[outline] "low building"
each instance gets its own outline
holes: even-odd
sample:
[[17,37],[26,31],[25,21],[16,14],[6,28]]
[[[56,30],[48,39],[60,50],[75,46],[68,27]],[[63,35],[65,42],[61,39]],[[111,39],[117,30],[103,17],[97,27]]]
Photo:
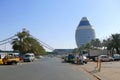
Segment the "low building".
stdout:
[[73,52],[73,49],[55,49],[53,52],[53,53],[61,55],[64,54],[68,54]]

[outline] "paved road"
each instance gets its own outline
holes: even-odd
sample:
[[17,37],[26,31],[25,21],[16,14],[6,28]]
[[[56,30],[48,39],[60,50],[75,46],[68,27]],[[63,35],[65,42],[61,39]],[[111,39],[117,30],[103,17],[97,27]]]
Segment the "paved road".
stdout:
[[29,63],[23,63],[16,65],[7,65],[9,66],[4,65],[0,65],[0,80],[94,80],[93,78],[87,75],[83,72],[77,69],[73,66],[67,63],[61,63],[61,61],[57,58],[45,58],[43,59],[37,60],[33,62]]

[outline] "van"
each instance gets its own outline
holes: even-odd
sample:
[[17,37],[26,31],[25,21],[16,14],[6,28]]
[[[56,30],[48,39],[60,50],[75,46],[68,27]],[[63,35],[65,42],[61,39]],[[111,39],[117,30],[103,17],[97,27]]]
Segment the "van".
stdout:
[[23,57],[23,61],[26,62],[33,62],[35,58],[34,53],[26,53]]

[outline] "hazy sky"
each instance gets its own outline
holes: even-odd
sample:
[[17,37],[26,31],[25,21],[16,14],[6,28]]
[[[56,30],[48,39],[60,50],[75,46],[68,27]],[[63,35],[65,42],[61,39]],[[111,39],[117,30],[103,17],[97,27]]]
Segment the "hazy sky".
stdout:
[[[89,19],[90,22],[94,27],[96,33],[96,37],[102,39],[109,37],[112,34],[116,33],[120,33],[120,0],[0,0],[0,41],[10,37],[14,35],[18,32],[22,31],[23,28],[26,28],[30,33],[32,35],[54,48],[74,48],[76,47],[75,36],[75,31],[82,17],[85,16]],[[10,48],[9,45],[2,45],[4,46],[0,46],[0,49],[6,49],[6,46]]]

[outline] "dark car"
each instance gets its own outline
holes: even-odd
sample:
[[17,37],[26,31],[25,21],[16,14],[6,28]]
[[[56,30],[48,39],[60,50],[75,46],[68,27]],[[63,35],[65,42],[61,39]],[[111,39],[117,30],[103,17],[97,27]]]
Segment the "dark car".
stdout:
[[75,63],[74,62],[74,58],[75,58],[74,54],[69,54],[67,57],[67,62]]

